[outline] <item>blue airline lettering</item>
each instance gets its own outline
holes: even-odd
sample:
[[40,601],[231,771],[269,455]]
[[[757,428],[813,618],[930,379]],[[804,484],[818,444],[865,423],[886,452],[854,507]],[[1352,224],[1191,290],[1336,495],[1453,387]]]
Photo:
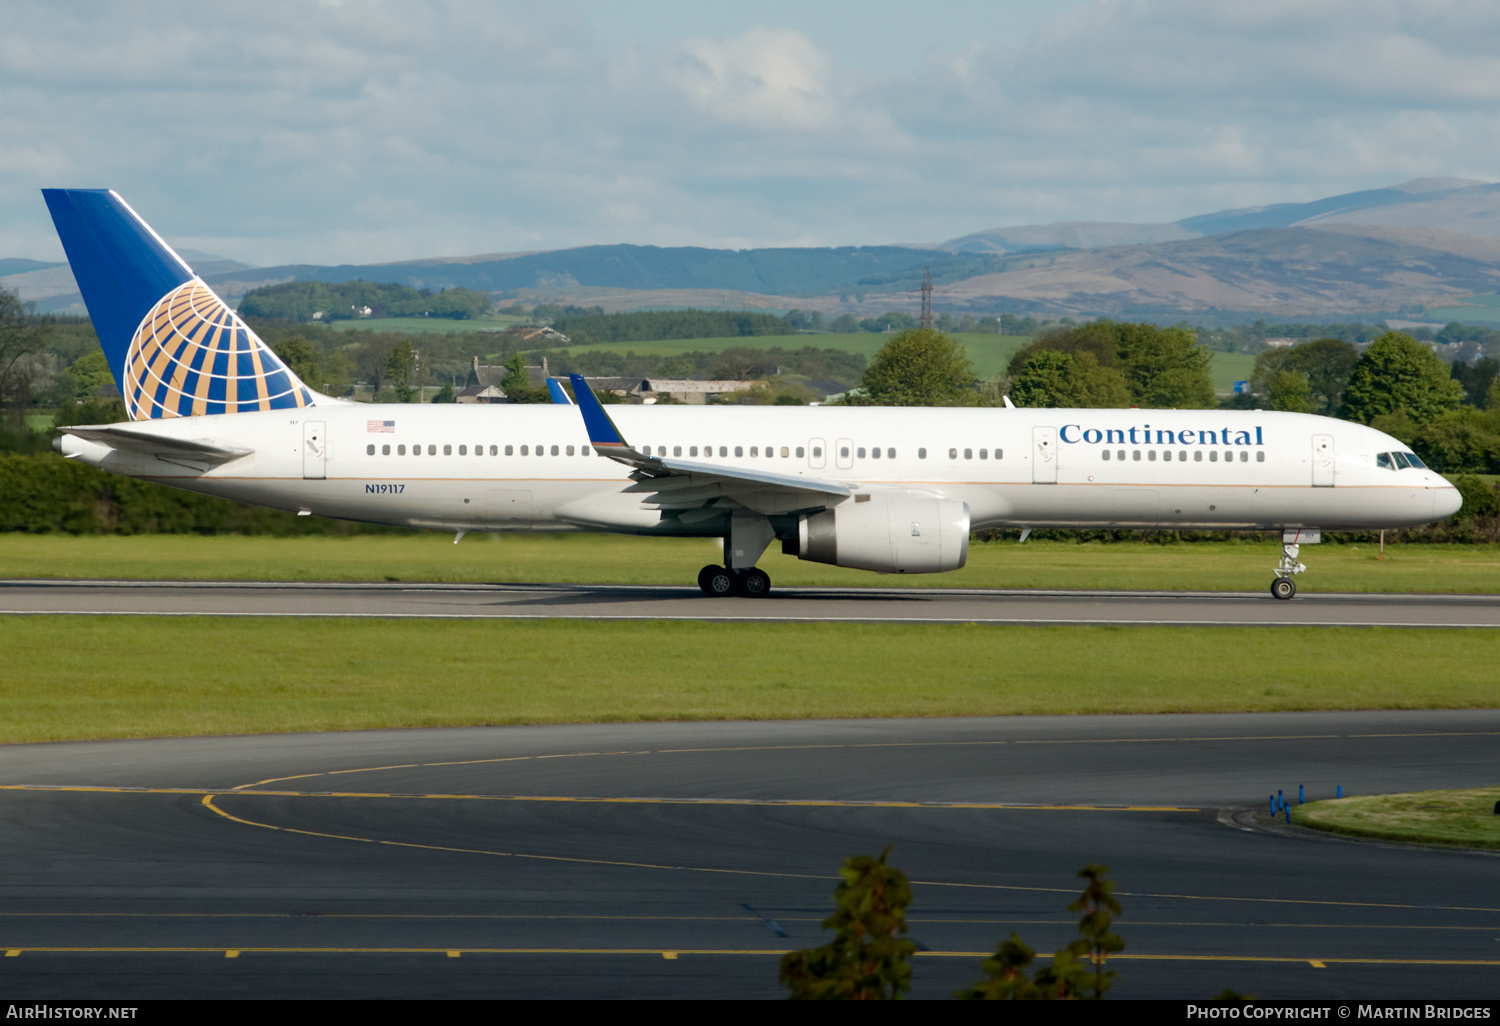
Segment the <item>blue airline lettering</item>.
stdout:
[[[1130,444],[1187,445],[1217,445],[1264,446],[1262,427],[1256,426],[1253,442],[1249,431],[1243,430],[1235,432],[1228,428],[1218,431],[1207,429],[1177,431],[1162,429],[1155,430],[1155,443],[1152,442],[1152,430],[1149,424],[1141,428],[1115,429],[1084,428],[1078,424],[1068,424],[1061,428],[1059,434],[1062,441],[1069,444],[1088,443],[1124,444],[1128,438]],[[1077,433],[1073,438],[1068,435],[1070,431]],[[1138,430],[1142,437],[1137,439]]]

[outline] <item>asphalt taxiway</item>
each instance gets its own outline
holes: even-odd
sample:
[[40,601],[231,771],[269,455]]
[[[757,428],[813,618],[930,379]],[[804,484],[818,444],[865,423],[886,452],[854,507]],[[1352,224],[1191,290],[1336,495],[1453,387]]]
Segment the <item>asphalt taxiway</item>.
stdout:
[[768,598],[708,598],[695,588],[609,585],[56,581],[0,580],[0,614],[175,615],[286,617],[650,619],[682,619],[751,622],[817,621],[914,623],[1243,625],[1248,626],[1327,625],[1414,627],[1500,627],[1500,595],[1302,593],[1291,601],[1276,601],[1267,593],[1005,590],[917,588],[779,588]]
[[1492,997],[1500,958],[1500,862],[1493,856],[1275,833],[1259,810],[1276,790],[1313,797],[1466,786],[1494,782],[1500,711],[645,724],[431,730],[24,745],[0,747],[0,987],[10,998],[644,996],[776,997],[779,952],[820,943],[841,858],[894,845],[891,860],[915,880],[909,923],[921,950],[914,960],[914,996],[943,996],[977,978],[983,954],[1014,930],[1044,954],[1072,937],[1076,869],[1093,860],[1109,863],[1123,907],[1117,996],[1209,997],[1227,987],[1268,997]]

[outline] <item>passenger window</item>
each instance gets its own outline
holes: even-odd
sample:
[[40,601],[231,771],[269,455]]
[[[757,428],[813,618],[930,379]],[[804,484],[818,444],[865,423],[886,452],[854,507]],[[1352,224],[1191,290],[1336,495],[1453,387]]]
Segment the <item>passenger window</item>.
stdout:
[[1217,462],[1218,458],[1218,454],[1217,451],[1209,451],[1209,462]]
[[1157,458],[1157,450],[1151,450],[1147,452],[1148,461],[1154,462]]
[[1172,452],[1169,450],[1163,450],[1162,457],[1163,461],[1171,461],[1173,457],[1172,456]]
[[544,445],[535,445],[535,455],[539,457],[544,456]]
[[775,450],[773,446],[766,446],[765,449],[765,455],[767,458],[771,458],[775,456]]
[[958,450],[955,448],[950,448],[949,453],[949,459],[956,459],[958,455]]
[[583,456],[589,456],[589,446],[582,446],[580,449],[580,454]]
[[403,443],[397,446],[397,455],[406,455],[406,447]]
[[565,451],[567,456],[573,456],[575,453],[575,447],[572,445],[567,445]]
[[498,456],[498,446],[492,444],[489,448],[489,456]]
[[886,453],[887,458],[892,459],[896,458],[896,450],[893,448],[887,448]]
[[743,456],[743,447],[737,445],[734,449],[734,454],[737,458]]
[[1111,458],[1111,452],[1106,449],[1102,451],[1102,456],[1104,461],[1109,461]]
[[1003,458],[1003,450],[999,448],[994,450],[994,459],[998,461]]
[[840,450],[840,459],[848,459],[850,455],[850,449],[847,447],[842,447]]
[[467,455],[467,446],[461,444],[459,447],[459,451],[458,453],[460,456]]
[[1231,451],[1225,451],[1224,457],[1226,462],[1232,462],[1234,458],[1234,453]]
[[1125,461],[1126,457],[1126,454],[1125,450],[1118,450],[1116,453],[1116,457],[1118,461]]
[[719,446],[719,456],[722,458],[727,457],[728,453],[728,449],[724,446]]
[[[783,446],[780,451],[781,458],[789,458],[790,452],[789,447]],[[801,455],[800,449],[797,455]]]
[[1140,461],[1142,457],[1141,456],[1141,450],[1132,450],[1132,461]]
[[[819,445],[812,448],[812,458],[819,459],[823,458],[823,450]],[[799,455],[801,450],[799,448]]]
[[509,456],[513,455],[513,445],[506,445],[504,448],[504,455]]
[[698,457],[698,446],[691,446],[689,450],[690,456],[694,457]]
[[864,459],[866,455],[865,448],[863,447],[859,447],[856,452],[857,458]]
[[367,447],[367,455],[375,455],[375,445],[370,443]]
[[436,455],[436,444],[428,444],[428,455]]
[[1261,463],[1265,462],[1265,455],[1264,451],[1258,451],[1256,454],[1256,461]]
[[978,450],[979,459],[986,460],[988,457],[988,450],[983,448]]
[[[673,446],[673,457],[680,457],[682,454],[682,446]],[[571,455],[571,449],[570,452]]]
[[443,447],[443,455],[452,455],[452,448],[451,444],[445,444]]
[[1202,462],[1203,458],[1203,450],[1195,450],[1193,458],[1195,462]]
[[1239,455],[1239,461],[1243,463],[1248,462],[1249,458],[1249,455],[1247,451],[1241,451]]
[[[805,448],[800,446],[795,448],[795,456],[800,459],[804,458],[805,452]],[[785,455],[785,449],[782,454]]]
[[753,445],[750,449],[749,455],[752,457],[759,457],[759,447]]
[[412,455],[416,456],[420,456],[422,453],[422,446],[419,444],[414,444],[412,447]]
[[881,450],[877,447],[871,449],[871,458],[878,459],[881,457]]
[[550,452],[552,456],[556,456],[560,455],[560,450],[558,445],[555,444],[550,447]]
[[391,448],[389,444],[384,444],[386,445],[382,445],[382,455],[388,456],[391,452]]
[[927,457],[927,451],[924,447],[918,449],[918,458],[925,460]]
[[520,456],[529,456],[529,446],[523,444],[520,448]]
[[1187,451],[1179,451],[1178,456],[1179,461],[1186,462],[1188,458]]
[[965,448],[963,452],[964,459],[969,460],[973,459],[973,450],[969,448]]

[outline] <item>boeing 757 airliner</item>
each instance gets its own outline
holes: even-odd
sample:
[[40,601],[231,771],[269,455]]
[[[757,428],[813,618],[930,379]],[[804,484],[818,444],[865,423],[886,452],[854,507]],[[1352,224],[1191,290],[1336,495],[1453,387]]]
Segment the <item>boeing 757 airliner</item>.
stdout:
[[577,405],[371,405],[320,395],[299,379],[120,197],[109,190],[44,190],[44,196],[124,400],[128,423],[66,427],[54,446],[66,456],[124,475],[303,514],[456,531],[573,530],[724,539],[724,564],[704,567],[698,583],[707,594],[768,595],[770,577],[754,565],[774,541],[799,558],[882,573],[932,573],[962,568],[975,528],[1280,529],[1284,548],[1270,591],[1279,599],[1294,596],[1300,544],[1319,541],[1321,530],[1400,528],[1449,516],[1462,504],[1458,492],[1397,440],[1363,425],[1308,415],[1260,411],[617,406],[607,413],[580,377],[572,377]]

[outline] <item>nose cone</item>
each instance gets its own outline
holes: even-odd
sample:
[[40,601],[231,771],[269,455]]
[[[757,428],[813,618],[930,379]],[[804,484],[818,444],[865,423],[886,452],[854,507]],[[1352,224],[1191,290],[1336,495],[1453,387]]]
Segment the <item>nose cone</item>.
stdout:
[[1434,515],[1443,518],[1451,516],[1458,512],[1462,505],[1463,501],[1461,493],[1454,487],[1449,485],[1434,492]]

